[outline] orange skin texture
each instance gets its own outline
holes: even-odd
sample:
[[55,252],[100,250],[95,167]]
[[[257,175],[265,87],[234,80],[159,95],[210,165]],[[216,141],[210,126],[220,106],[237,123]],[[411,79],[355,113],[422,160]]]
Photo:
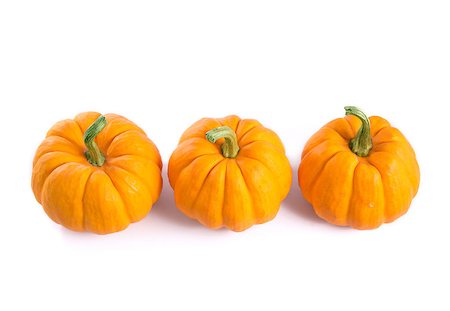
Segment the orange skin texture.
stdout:
[[[226,227],[234,231],[242,231],[256,224],[264,223],[273,219],[279,210],[281,201],[287,196],[292,180],[292,174],[289,162],[285,155],[285,148],[276,133],[264,127],[257,120],[241,119],[235,115],[219,119],[205,118],[198,121],[185,131],[170,159],[168,169],[169,182],[174,190],[176,206],[185,214],[206,226],[214,229]],[[240,150],[236,158],[227,158],[223,156],[220,146],[225,142],[223,138],[214,143],[209,142],[205,137],[206,132],[220,126],[229,126],[236,134]]]
[[49,130],[45,139],[38,148],[33,162],[32,179],[32,188],[37,201],[41,204],[48,216],[55,222],[75,231],[88,231],[100,234],[106,234],[124,230],[130,223],[138,221],[145,217],[159,197],[162,187],[161,169],[162,164],[159,152],[155,145],[138,126],[120,115],[106,114],[107,125],[98,135],[95,140],[106,159],[103,166],[97,167],[89,163],[84,154],[86,150],[83,140],[85,130],[101,115],[95,111],[78,114],[73,120],[69,119],[58,122]]
[[304,148],[300,165],[298,171],[298,182],[305,198],[313,207],[317,215],[330,223],[340,226],[350,226],[357,229],[374,229],[385,223],[390,223],[407,212],[411,203],[419,188],[420,176],[419,168],[413,148],[399,130],[391,126],[387,120],[377,116],[370,117],[373,147],[367,157],[360,157],[353,153],[349,146],[349,141],[355,137],[362,123],[356,116],[347,116],[332,121],[323,127],[309,139]]

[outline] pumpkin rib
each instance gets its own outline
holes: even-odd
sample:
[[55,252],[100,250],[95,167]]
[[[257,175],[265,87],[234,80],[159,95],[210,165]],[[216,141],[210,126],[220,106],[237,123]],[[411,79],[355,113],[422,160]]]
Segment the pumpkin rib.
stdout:
[[126,204],[125,205],[125,201],[123,198],[121,193],[116,185],[114,181],[111,177],[106,170],[103,170],[103,171],[110,180],[114,188],[117,192],[119,197],[122,202],[123,207],[124,205],[123,211],[124,209],[126,216],[127,214],[128,221],[129,223],[133,223],[132,219],[128,210],[128,208]]
[[[241,119],[235,115],[230,115],[222,118],[216,118],[214,119],[220,123],[220,124],[224,126],[229,126],[235,133],[237,129],[237,127]],[[236,123],[236,119],[238,119],[237,121]]]
[[401,139],[388,139],[390,140],[386,140],[379,142],[377,141],[374,145],[372,149],[374,149],[378,146],[385,144],[401,143],[402,143],[402,144],[406,142],[405,140]]
[[[341,133],[338,132],[338,130],[330,126],[325,125],[325,126],[321,128],[321,130],[325,129],[331,131],[339,137],[339,139],[336,139],[336,141],[342,142],[344,145],[344,142],[347,147],[348,145],[348,140],[344,137],[343,137]],[[331,137],[328,135],[321,135],[321,138],[320,136],[318,140],[320,141],[319,139],[322,139],[322,142],[326,140],[335,140],[334,138],[335,137]]]
[[240,149],[242,149],[250,146],[254,143],[262,142],[268,144],[270,144],[273,148],[275,150],[279,152],[284,155],[286,153],[282,150],[280,150],[280,148],[274,144],[269,141],[265,140],[254,140],[242,146],[240,146]]
[[[113,158],[114,160],[119,159],[119,160],[123,157],[131,156],[140,158],[141,159],[145,160],[152,163],[153,164],[161,170],[161,166],[160,168],[157,162],[156,164],[152,159],[149,159],[143,156],[131,154],[126,154],[116,157]],[[113,165],[116,166],[116,164]]]
[[[83,202],[85,205],[85,215],[89,215],[89,217],[85,217],[84,225],[87,230],[98,234],[106,234],[123,230],[130,224],[130,221],[127,214],[120,194],[114,186],[108,175],[102,169],[95,169],[87,182],[90,187],[88,186],[83,196]],[[100,201],[95,202],[89,201],[96,198]],[[112,218],[112,214],[119,217]],[[89,210],[95,210],[95,212],[91,213]],[[117,205],[123,204],[121,208]],[[108,200],[109,197],[115,200]],[[90,206],[88,211],[87,206]],[[90,197],[87,197],[88,193]]]
[[84,199],[88,183],[88,182],[92,175],[95,171],[96,170],[92,170],[88,177],[84,186],[83,195],[81,198],[82,208],[82,224],[83,230],[86,230],[86,216],[84,204]]
[[66,155],[71,156],[75,155],[73,154],[65,151],[53,150],[51,151],[50,151],[40,154],[38,158],[36,158],[33,164],[33,168],[34,167],[41,157],[54,152],[63,153]]
[[[268,170],[273,175],[272,170],[263,162],[260,160],[254,157],[251,157],[247,155],[241,157],[243,158],[250,159],[258,162]],[[273,179],[276,180],[276,178]],[[275,176],[273,176],[271,176],[273,177]]]
[[[238,162],[239,161],[234,161],[239,170],[239,171],[244,182],[245,187],[251,202],[251,206],[250,210],[252,211],[252,218],[255,219],[256,217],[254,202],[254,200],[249,190],[249,188],[246,179]],[[259,219],[256,219],[256,223],[259,223]],[[225,177],[225,181],[226,183],[226,179]]]
[[376,132],[372,134],[373,139],[374,138],[382,131],[386,129],[388,129],[393,128],[389,125],[385,125],[387,126],[384,126],[378,129],[377,130]]
[[[276,215],[280,207],[281,202],[284,198],[283,186],[277,183],[273,183],[274,177],[274,173],[259,161],[249,157],[243,157],[236,160],[239,167],[252,201],[252,205],[254,224],[261,224],[272,220]],[[253,175],[255,168],[261,171],[263,178],[259,178],[255,182]],[[266,184],[265,188],[261,187]],[[264,191],[268,189],[270,191]]]
[[246,132],[241,135],[238,139],[238,143],[240,143],[244,138],[245,140],[246,136],[250,135],[250,133],[254,131],[256,129],[260,129],[265,130],[266,128],[260,124],[258,125],[254,127],[253,127]]
[[[254,224],[261,224],[274,219],[278,212],[280,208],[281,203],[285,197],[283,190],[279,183],[272,183],[270,188],[278,188],[278,192],[276,192],[271,189],[270,195],[265,195],[263,190],[261,193],[258,189],[260,184],[256,183],[252,180],[251,175],[252,170],[245,169],[246,165],[242,164],[243,160],[242,158],[237,161],[252,201],[252,208],[255,221]],[[268,176],[267,180],[275,180],[273,170],[271,170],[259,160],[248,157],[244,160],[251,162],[252,161],[259,165],[266,170],[264,173]],[[254,201],[259,201],[265,203],[261,205],[257,205]],[[267,209],[262,207],[266,204],[269,208]],[[263,196],[258,198],[259,194],[263,194]],[[251,181],[249,186],[247,179]],[[273,203],[268,205],[267,202]],[[255,200],[255,196],[257,199]]]
[[[198,195],[197,201],[203,202],[201,208],[195,214],[206,215],[206,217],[190,217],[198,220],[202,224],[208,227],[218,229],[224,225],[222,212],[223,208],[224,196],[224,189],[226,174],[226,167],[227,163],[225,161],[221,161],[210,173],[205,180],[205,182]],[[216,196],[212,197],[207,195],[209,194],[208,190],[211,190],[211,184],[215,184],[217,182],[220,186],[215,189],[221,192],[220,194],[216,192]],[[208,213],[211,212],[215,216],[212,216]],[[221,167],[225,165],[225,168]],[[211,204],[212,200],[214,204]]]
[[391,131],[394,129],[398,130],[397,131],[397,134],[399,134],[402,136],[397,136],[389,137],[389,139],[385,139],[378,143],[379,144],[383,142],[401,142],[405,140],[406,140],[399,130],[393,127],[386,127],[377,132],[377,133],[378,134],[373,136],[374,141],[377,135],[381,135],[385,130],[388,131],[388,130]]
[[[238,133],[240,129],[243,125],[242,125],[245,120],[246,119],[240,119],[238,122],[237,126],[236,127],[236,131],[234,132]],[[260,126],[258,125],[262,125],[256,120],[253,120],[257,122],[253,125],[253,126],[248,129],[243,133],[242,132],[240,136],[242,136],[247,133],[247,132],[255,127]],[[251,119],[247,120],[250,121],[250,120]]]
[[314,183],[310,184],[310,187],[313,193],[315,192],[315,188],[317,180],[319,180],[326,166],[330,160],[334,158],[337,154],[344,152],[347,152],[344,150],[339,150],[331,155],[327,160],[321,162],[323,162],[324,163],[321,168],[317,173],[314,179]]
[[[245,225],[244,227],[238,226],[236,224],[236,219],[234,219],[234,224],[232,221],[230,224],[230,217],[225,215],[225,213],[230,211],[235,211],[234,206],[226,203],[228,197],[237,197],[236,195],[227,195],[227,190],[232,187],[226,185],[234,184],[237,182],[233,179],[229,180],[232,175],[233,169],[228,169],[228,165],[235,165],[244,183],[246,189],[245,190],[250,201],[253,202],[253,199],[250,193],[241,169],[237,163],[234,159],[229,159],[226,164],[225,180],[224,189],[224,202],[222,212],[222,216],[224,221],[224,225],[231,230],[239,232],[244,230],[252,226],[255,222],[252,220],[248,224],[248,219],[254,219],[255,215],[253,204],[249,207],[244,204],[240,206],[241,211],[246,210],[251,213],[251,217],[243,218]],[[242,192],[240,197],[243,197]],[[241,189],[245,187],[242,187],[238,189]]]
[[349,125],[348,121],[343,118],[337,118],[327,123],[323,126],[322,127],[330,128],[336,131],[340,137],[341,136],[346,142],[348,142],[355,136],[353,128]]
[[[46,138],[50,136],[55,136],[64,138],[71,142],[73,144],[80,147],[84,147],[84,143],[82,141],[83,133],[80,128],[77,122],[76,122],[72,119],[67,119],[58,122],[50,128],[46,135]],[[72,140],[70,136],[62,136],[63,132],[64,133],[61,129],[57,128],[55,129],[56,126],[61,124],[64,123],[75,123],[76,125],[76,129],[80,130],[78,134],[77,132],[76,135],[77,137],[79,133],[80,134],[77,138],[78,139],[73,139]]]
[[76,147],[80,147],[76,144],[75,144],[71,141],[65,137],[57,135],[49,135],[47,136],[46,136],[44,140],[48,138],[53,138],[51,137],[59,138],[65,140],[69,143],[76,146]]
[[[348,151],[346,150],[338,150],[330,156],[326,161],[322,161],[321,159],[321,162],[323,162],[322,168],[318,171],[314,179],[314,180],[317,179],[317,175],[318,177],[321,173],[327,162],[335,155],[340,152]],[[302,161],[307,157],[313,152],[315,148],[312,148],[303,158],[302,156]],[[322,144],[329,142],[325,140],[320,144],[315,147],[317,147]]]
[[[410,197],[409,201],[413,201],[412,200],[415,196],[417,194],[418,186],[414,186],[417,184],[419,184],[419,180],[415,177],[414,176],[414,180],[411,178],[404,178],[407,179],[409,181],[409,185],[411,189],[413,189],[412,193]],[[405,161],[398,161],[402,167],[404,171],[408,173],[408,175],[415,175],[415,172],[412,172],[409,167],[409,165],[407,165]],[[386,151],[378,151],[380,152],[390,154],[390,155],[396,157],[394,156],[396,155]],[[384,180],[383,175],[381,175],[383,183],[383,188],[384,186],[385,182],[385,178]],[[372,165],[376,167],[375,165],[371,163]],[[378,167],[377,168],[379,171]]]
[[383,201],[383,209],[382,213],[383,217],[382,224],[385,223],[386,218],[385,213],[386,215],[386,207],[385,192],[386,194],[385,188],[385,184],[382,173],[381,172],[378,167],[373,164],[370,159],[370,157],[367,157],[367,160],[370,165],[373,166],[380,176],[382,187],[381,187],[383,191],[382,195]]
[[306,143],[303,152],[302,150],[301,158],[303,158],[312,150],[321,144],[327,141],[335,141],[335,139],[331,138],[327,135],[321,133],[322,130],[329,130],[334,134],[332,135],[337,135],[339,138],[339,142],[342,138],[343,142],[341,143],[346,147],[348,146],[348,142],[336,129],[326,126],[324,126],[309,139]]
[[[344,225],[347,221],[347,213],[352,193],[347,189],[353,185],[353,177],[354,173],[352,171],[359,163],[358,159],[354,157],[347,152],[338,152],[329,158],[326,162],[322,170],[316,176],[313,183],[310,186],[308,193],[309,201],[318,215],[325,220],[330,221],[340,226]],[[330,178],[335,179],[335,184],[331,186],[329,182]],[[335,200],[337,196],[340,200]]]
[[111,121],[118,120],[126,121],[123,123],[132,126],[136,130],[143,133],[145,135],[146,135],[145,131],[136,124],[130,120],[120,115],[118,115],[113,113],[109,113],[104,115],[110,124],[115,124]]
[[[328,129],[336,133],[339,137],[340,139],[341,137],[342,142],[347,144],[348,146],[348,140],[344,137],[343,137],[341,133],[340,133],[334,128],[330,126],[326,125],[321,128],[323,129]],[[324,135],[323,140],[330,140],[330,137],[326,136],[325,137]]]
[[278,148],[274,148],[272,143],[264,141],[255,141],[250,148],[245,147],[241,149],[241,157],[246,160],[247,158],[256,160],[263,164],[266,169],[271,172],[270,176],[273,176],[273,180],[276,180],[280,190],[279,194],[281,199],[285,198],[289,191],[292,183],[292,168],[284,152],[281,152]]
[[[78,154],[72,153],[65,151],[53,149],[48,150],[45,152],[39,154],[38,152],[44,144],[49,138],[56,139],[61,139],[65,141],[75,149],[79,149],[79,145],[75,144],[66,138],[61,136],[55,135],[49,135],[51,136],[47,136],[44,140],[39,146],[36,152],[35,156],[33,160],[33,168],[39,158],[51,152],[63,152],[74,155],[78,155]],[[83,151],[79,151],[79,155],[83,156]]]
[[[140,176],[138,176],[120,165],[116,165],[116,163],[113,165],[115,169],[118,169],[123,171],[129,175],[131,175],[140,182],[144,185],[151,199],[152,203],[151,205],[153,205],[155,202],[151,192],[148,185],[144,182]],[[106,167],[105,171],[106,175],[107,173],[116,188],[118,189],[115,184],[113,179],[108,173]]]
[[359,160],[355,167],[353,171],[352,178],[352,184],[351,191],[349,194],[348,205],[346,215],[346,220],[347,226],[349,223],[349,217],[351,208],[350,204],[352,201],[352,197],[354,193],[354,185],[355,181],[356,169],[360,164]]
[[350,198],[349,202],[349,206],[348,206],[346,219],[347,225],[351,225],[353,228],[352,221],[349,220],[350,216],[350,211],[351,213],[352,208],[351,204],[353,195],[354,195],[355,182],[356,168],[361,164],[358,160],[358,164],[355,167],[353,171],[352,184],[350,197],[349,195],[349,199]]
[[[50,151],[52,152],[48,152],[42,155],[37,159],[36,164],[32,167],[36,166],[39,161],[44,155],[48,155],[52,153],[64,154],[69,156],[76,157],[80,157],[82,160],[83,158],[77,155],[75,155],[71,153],[60,151]],[[86,163],[81,162],[83,161],[78,162],[71,160],[72,161],[65,162],[62,164],[71,163],[76,163],[82,165],[86,165]],[[46,176],[48,177],[55,169],[59,167],[60,166],[56,167]]]
[[[32,173],[32,186],[33,192],[37,201],[41,203],[42,188],[44,184],[47,177],[56,169],[61,165],[68,163],[76,163],[81,165],[85,164],[80,162],[74,161],[75,156],[69,153],[62,153],[64,152],[55,151],[55,156],[48,153],[39,158],[33,166]],[[44,174],[40,171],[47,171],[46,161],[52,161],[56,159],[57,160],[54,168],[48,168],[48,172]],[[66,158],[61,162],[58,157],[63,156]]]
[[53,151],[47,152],[39,156],[36,162],[37,163],[44,155],[48,155],[52,153],[56,153],[63,154],[74,157],[75,158],[79,158],[80,160],[80,162],[72,161],[71,162],[77,163],[85,165],[87,164],[83,162],[85,158],[81,155],[75,154],[63,151],[59,151],[55,150]]
[[391,153],[390,151],[384,150],[379,150],[379,147],[386,147],[386,145],[397,145],[396,147],[397,151],[399,149],[404,149],[404,153],[406,153],[413,158],[417,158],[414,151],[407,141],[387,141],[385,142],[378,143],[374,146],[372,154],[373,153],[384,152]]
[[[408,158],[408,157],[412,158],[417,161],[415,153],[410,144],[406,141],[397,141],[395,142],[389,142],[378,144],[377,143],[376,147],[385,145],[386,144],[399,144],[399,146],[395,149],[398,150],[404,150],[405,155],[404,158]],[[402,162],[405,166],[406,170],[409,174],[413,176],[414,180],[415,181],[412,181],[414,192],[414,197],[417,193],[420,182],[420,170],[417,166],[411,167],[404,162],[402,160]],[[390,151],[384,150],[377,150],[372,154],[375,154],[379,152],[385,152],[389,154],[394,154]],[[403,158],[404,157],[400,154],[396,153],[395,154],[396,155]]]
[[[84,207],[81,200],[84,195],[85,183],[92,172],[92,168],[85,166],[80,166],[75,163],[66,163],[55,170],[47,179],[43,188],[42,205],[51,219],[57,219],[57,223],[62,224],[71,230],[80,231],[84,231],[83,221]],[[61,192],[61,189],[69,189],[72,191]]]
[[[216,120],[218,119],[206,118],[202,118],[193,124],[186,130],[185,130],[180,138],[178,143],[179,145],[185,141],[192,138],[197,138],[204,139],[205,136],[204,136],[206,132],[210,129],[221,126],[223,124]],[[216,124],[209,126],[207,126],[209,122],[213,123],[217,123]],[[204,128],[206,127],[207,129]]]
[[[226,159],[221,159],[210,169],[203,180],[198,192],[195,197],[196,198],[192,201],[193,203],[187,208],[192,211],[192,207],[196,205],[198,199],[201,192],[201,190],[204,186],[206,182],[206,181],[211,173],[219,164],[225,160]],[[198,218],[195,212],[194,213],[195,219],[199,219]],[[181,173],[180,174],[181,176]],[[226,178],[225,179],[226,181]],[[175,184],[176,186],[176,183]]]
[[[260,160],[252,157],[250,157],[246,155],[242,157],[248,159],[253,160],[259,163],[269,172],[273,179],[273,180],[277,180],[276,179],[271,169],[264,163]],[[278,185],[278,183],[275,184]],[[242,169],[241,172],[242,174]]]
[[[262,126],[258,121],[259,124],[256,124],[245,131],[246,132],[241,133],[239,137],[238,138],[238,144],[244,138],[246,134],[255,128]],[[238,133],[241,126],[241,121],[243,121],[242,118],[239,122],[237,127],[236,128],[236,133]]]
[[[401,165],[404,171],[409,173],[409,169],[406,165],[406,162],[404,161],[398,161],[399,165]],[[390,155],[390,156],[394,157],[397,155],[390,153],[392,152],[384,151],[377,151],[377,154],[381,153]],[[415,188],[410,178],[406,178],[409,182],[410,188],[411,186],[413,190]],[[372,165],[376,167],[379,172],[380,170],[371,162],[370,162],[371,164]],[[370,161],[369,159],[368,160]]]
[[226,198],[227,200],[227,191],[226,193],[227,187],[227,179],[228,163],[225,163],[225,169],[223,183],[223,193],[222,210],[221,208],[222,216],[222,225],[225,226],[225,207],[224,209]]
[[135,133],[142,136],[143,137],[148,139],[148,136],[144,133],[141,131],[140,131],[136,128],[134,129],[128,129],[114,136],[112,140],[111,139],[111,143],[120,136],[126,133],[132,132],[136,132]]
[[[417,161],[414,151],[407,141],[391,141],[377,144],[373,149],[374,149],[372,156],[379,153],[386,153],[391,155],[400,157],[411,158]],[[414,189],[418,190],[418,184],[420,183],[420,176],[417,176],[417,172],[415,168],[416,167],[412,167],[404,161],[401,161],[405,171],[414,176],[415,182],[411,182]],[[396,151],[403,150],[400,152],[394,152],[391,150],[378,150],[380,146],[384,147],[384,146],[393,144],[391,145],[397,145],[395,149]]]
[[107,148],[106,153],[107,154],[111,153],[110,152],[110,148],[113,143],[116,139],[120,139],[120,136],[131,132],[135,132],[138,135],[144,140],[147,140],[147,142],[151,143],[151,141],[148,137],[148,136],[139,131],[135,129],[129,129],[131,130],[127,130],[115,136],[111,141]]
[[109,142],[106,142],[104,145],[104,149],[107,150],[109,149],[110,145],[111,145],[113,140],[117,138],[116,137],[121,135],[130,131],[134,131],[137,129],[127,129],[123,131],[114,135],[112,139],[111,139],[108,137]]
[[[50,151],[40,154],[38,158],[35,159],[33,166],[34,167],[41,158],[42,157],[49,154],[57,152],[57,153],[61,153],[66,155],[69,156],[80,157],[80,159],[84,159],[83,158],[81,155],[70,153],[66,151],[65,151],[54,150]],[[80,162],[70,161],[74,163],[84,164],[86,163]]]
[[[81,133],[85,134],[85,132],[92,123],[101,116],[101,114],[97,112],[90,111],[77,114],[73,119],[79,126],[80,128]],[[86,123],[85,124],[81,123],[82,121]]]
[[386,144],[399,144],[403,145],[403,142],[394,140],[390,140],[392,141],[388,141],[380,142],[374,145],[373,148],[371,152],[373,153],[378,152],[382,152],[379,150],[375,150],[380,146],[382,146]]
[[[313,180],[313,181],[310,185],[311,192],[313,197],[316,192],[316,189],[318,182],[321,178],[323,173],[324,173],[325,169],[330,161],[340,153],[346,152],[346,150],[341,150],[339,151],[338,151],[331,156],[325,161],[322,162],[324,163],[323,165]],[[311,203],[314,205],[312,201]]]
[[[42,201],[42,198],[46,190],[49,178],[55,171],[57,169],[66,165],[74,163],[72,162],[67,162],[60,165],[59,165],[50,172],[44,180],[43,187],[42,185],[40,196],[40,201]],[[51,217],[51,218],[56,221],[54,222],[61,223],[61,221],[57,215],[52,211],[52,213],[51,213],[53,217]],[[50,211],[45,208],[44,205],[42,205],[46,211]]]
[[[378,195],[382,188],[384,193],[384,184],[380,187],[379,183],[382,183],[381,175],[378,170],[369,163],[365,161],[358,164],[354,171],[354,181],[352,189],[353,193],[352,195],[350,208],[351,214],[349,223],[352,227],[360,230],[375,229],[382,225],[385,221],[385,217],[384,213],[385,209],[385,197]],[[365,182],[369,181],[370,189],[366,191],[367,187],[361,187],[361,183],[357,186],[356,181],[365,183]],[[368,171],[361,175],[362,170],[369,170],[371,173],[367,174]],[[372,207],[368,207],[365,205],[371,203],[375,203]],[[378,180],[373,174],[378,174],[380,178]],[[371,191],[376,188],[379,191]],[[358,178],[355,177],[359,171]],[[372,200],[367,200],[367,198],[371,198]],[[383,208],[379,208],[381,204]],[[363,198],[361,199],[361,193]]]
[[177,182],[179,177],[185,170],[186,169],[196,160],[202,157],[206,156],[217,155],[216,153],[212,153],[210,154],[202,154],[196,157],[181,169],[178,174],[176,178],[176,180],[174,180],[174,186],[175,186]]
[[254,142],[259,141],[263,141],[271,143],[272,145],[278,149],[284,154],[285,154],[285,149],[283,144],[277,134],[271,130],[264,127],[264,126],[260,125],[251,129],[238,139],[239,144],[242,144],[242,140],[243,140],[249,137],[246,136],[249,136],[255,134],[256,136],[256,133],[251,133],[256,129],[261,129],[261,132],[265,132],[271,135],[273,135],[272,139],[251,139],[249,138],[249,142],[246,143],[241,146],[244,147]]
[[[397,213],[393,219],[391,214],[387,215],[386,214],[386,209],[387,205],[386,202],[388,197],[390,202],[392,199],[390,196],[386,195],[386,193],[385,188],[388,183],[384,174],[380,174],[383,185],[383,189],[385,196],[385,214],[384,218],[385,218],[384,222],[391,222],[398,218],[407,212],[408,208],[405,209],[404,206],[400,206],[400,210],[396,211]],[[404,173],[407,169],[404,163],[406,162],[402,161],[397,161]],[[408,178],[406,178],[408,181],[409,188],[415,189],[412,180]],[[380,173],[382,172],[373,161],[369,160],[368,160],[370,164],[376,168]],[[411,193],[411,194],[406,201],[408,202],[408,206],[414,197],[414,193]],[[390,155],[391,156],[395,157],[396,156],[388,152],[384,151],[377,152],[379,153],[385,153]]]
[[[152,201],[152,205],[153,204],[159,199],[160,192],[162,188],[162,178],[160,175],[161,169],[158,165],[158,164],[153,161],[152,160],[133,155],[125,155],[112,159],[115,160],[120,160],[118,161],[113,161],[115,162],[111,165],[115,168],[119,168],[123,170],[129,174],[132,175],[142,183],[147,186],[146,187],[148,191],[149,190]],[[120,163],[120,161],[122,157],[138,157],[138,158],[146,160],[145,162],[148,163],[156,169],[157,170],[154,171],[159,172],[160,182],[159,186],[160,188],[159,193],[155,193],[155,196],[150,193],[152,193],[151,189],[151,185],[148,185],[140,176],[135,173],[131,172],[127,166]]]
[[209,142],[210,141],[205,140],[205,137],[201,137],[193,136],[195,137],[190,137],[183,141],[178,144],[177,149],[184,146],[184,144],[188,145],[192,143],[191,141],[198,141],[198,142],[207,144],[216,145]]
[[[329,143],[329,140],[325,140],[323,141],[319,144],[310,149],[302,158],[302,161],[311,154],[314,150],[316,148],[323,144],[328,143]],[[348,151],[343,149],[344,150],[335,151],[337,152],[344,151]],[[305,149],[307,147],[306,145]]]
[[374,139],[382,129],[383,130],[386,128],[392,128],[392,125],[385,119],[381,117],[373,116],[371,117],[369,117],[369,119],[371,123],[371,127],[372,131],[374,128],[373,124],[379,125],[379,123],[383,123],[381,127],[377,128],[377,130],[372,133],[371,134]]
[[[45,185],[46,182],[48,178],[55,170],[64,165],[74,163],[81,164],[83,163],[80,163],[72,161],[68,161],[60,164],[51,170],[48,174],[44,179],[44,182],[41,184]],[[42,197],[42,192],[45,186],[42,186],[40,195],[39,200],[40,202]]]
[[[200,142],[200,143],[204,143],[212,146],[215,146],[215,152],[213,153],[207,153],[210,154],[221,154],[220,149],[216,144],[213,144],[209,142],[204,138],[196,137],[192,137],[190,138],[189,138],[180,143],[179,144],[175,150],[174,153],[178,150],[183,148],[185,144],[186,145],[190,145],[192,143],[191,140],[194,141],[194,140]],[[202,155],[206,155],[204,152]]]
[[[241,147],[240,149],[242,150],[251,149],[253,143],[259,143],[265,145],[269,147],[271,152],[277,152],[282,155],[285,155],[285,152],[281,150],[277,146],[273,144],[269,141],[265,140],[255,140],[250,143]],[[247,155],[244,156],[247,157]]]
[[[98,142],[101,149],[107,150],[112,142],[118,135],[122,134],[131,130],[135,130],[141,132],[146,135],[144,131],[138,126],[133,122],[124,117],[114,114],[107,114],[103,116],[107,119],[107,124],[102,132],[97,136],[100,140]],[[123,125],[124,129],[113,134],[108,132],[110,132],[112,127],[118,127]]]
[[79,128],[81,133],[84,134],[84,132],[81,126],[78,121],[74,119],[73,121],[77,124]]
[[[190,172],[185,173],[188,168],[192,171],[191,165],[198,164],[194,162],[199,161],[200,157],[193,161],[184,167],[172,187],[174,191],[175,197],[175,204],[177,201],[177,194],[180,194],[180,180],[183,181],[181,178],[185,176],[190,177],[186,174]],[[186,207],[181,210],[190,217],[193,218],[191,208],[192,203],[197,199],[198,193],[194,195],[189,195],[191,200],[189,205],[185,204],[182,206]],[[212,169],[220,162],[225,159],[222,157],[214,157],[216,158],[208,162],[215,163],[209,167],[203,172],[205,177],[209,176]],[[199,193],[200,192],[205,181],[205,179],[199,179],[197,175],[196,177],[199,182],[198,189]],[[183,192],[185,192],[186,188],[182,188]],[[189,188],[191,194],[195,194]]]
[[[317,156],[312,158],[311,160],[318,161],[321,165],[320,169],[317,170],[314,176],[310,176],[306,177],[309,181],[306,186],[302,183],[300,183],[300,180],[304,180],[303,168],[302,163],[304,163],[305,159],[311,155],[315,148],[313,148],[303,157],[302,157],[298,172],[298,176],[299,184],[303,184],[304,189],[300,186],[303,192],[303,195],[308,202],[312,204],[312,198],[304,192],[312,193],[318,176],[320,176],[324,169],[327,162],[338,153],[348,151],[344,149],[340,150],[339,149],[330,155],[326,161],[322,160],[321,158]],[[321,145],[329,142],[325,141],[315,147],[317,148]],[[308,196],[311,199],[307,199]]]

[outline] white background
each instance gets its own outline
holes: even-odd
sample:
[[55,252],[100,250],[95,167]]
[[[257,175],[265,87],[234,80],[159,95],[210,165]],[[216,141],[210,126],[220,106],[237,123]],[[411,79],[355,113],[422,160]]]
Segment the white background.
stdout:
[[[0,310],[9,310],[384,310],[449,310],[450,272],[449,240],[450,234],[448,114],[444,110],[450,103],[450,5],[448,1],[141,1],[14,1],[0,1],[0,69],[1,143]],[[104,236],[71,232],[50,221],[34,198],[30,187],[31,163],[35,149],[55,122],[89,110],[122,114],[142,127],[159,148],[164,162],[164,188],[161,198],[147,218],[120,233]],[[182,132],[200,117],[221,117],[230,114],[257,119],[277,132],[284,143],[295,174],[292,189],[275,220],[238,234],[225,230],[211,231],[187,218],[176,209],[166,175],[167,161]],[[416,150],[422,174],[420,190],[407,215],[374,231],[360,231],[332,226],[320,220],[302,198],[296,182],[296,173],[302,149],[307,139],[325,123],[344,114],[344,105],[359,105],[370,115],[381,115],[402,131]]]

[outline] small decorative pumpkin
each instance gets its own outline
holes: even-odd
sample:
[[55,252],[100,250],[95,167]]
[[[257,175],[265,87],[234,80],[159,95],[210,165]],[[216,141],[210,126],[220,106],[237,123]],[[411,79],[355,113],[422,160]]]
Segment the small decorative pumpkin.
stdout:
[[216,229],[224,226],[234,231],[242,231],[255,224],[265,223],[275,217],[279,209],[281,201],[285,198],[290,188],[292,172],[282,143],[276,133],[264,127],[257,120],[241,119],[236,116],[230,116],[220,119],[204,118],[195,123],[185,131],[170,159],[168,169],[169,182],[174,190],[176,206],[188,216],[198,221],[207,227]]
[[358,107],[345,107],[347,116],[330,122],[311,137],[305,146],[298,172],[298,180],[305,199],[312,204],[316,214],[330,223],[341,226],[349,226],[359,229],[373,229],[378,227],[382,224],[391,222],[406,213],[419,188],[420,173],[414,150],[400,131],[392,126],[385,119],[375,116],[368,118]]
[[76,116],[74,120],[64,120],[57,123],[48,131],[46,138],[38,148],[33,162],[32,179],[32,189],[37,200],[51,219],[67,228],[77,231],[89,231],[100,234],[107,234],[125,229],[130,223],[138,221],[145,217],[159,197],[162,187],[161,169],[162,165],[160,155],[155,145],[138,126],[121,116],[113,114],[101,115],[95,112],[86,112]]

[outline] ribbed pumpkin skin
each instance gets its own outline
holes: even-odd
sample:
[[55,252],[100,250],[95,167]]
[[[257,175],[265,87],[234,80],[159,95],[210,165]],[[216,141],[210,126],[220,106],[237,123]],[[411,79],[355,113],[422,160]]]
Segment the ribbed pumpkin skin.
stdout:
[[[219,228],[224,226],[234,231],[242,231],[256,224],[267,222],[275,217],[279,209],[281,201],[285,198],[290,188],[292,175],[289,162],[285,155],[284,147],[278,136],[272,131],[263,127],[257,120],[241,119],[235,115],[220,119],[204,118],[195,123],[185,131],[181,138],[178,146],[170,158],[168,169],[169,180],[175,194],[175,201],[177,206],[183,213],[210,228]],[[221,139],[214,144],[208,141],[205,137],[206,132],[220,126],[229,126],[236,134],[240,150],[236,158],[227,158],[223,156],[220,147],[225,140]]]
[[305,198],[313,207],[318,216],[333,224],[341,226],[349,226],[359,229],[374,229],[385,223],[391,222],[407,212],[412,201],[418,190],[420,178],[419,168],[414,151],[409,143],[400,131],[392,126],[385,119],[376,116],[370,117],[373,148],[367,157],[360,157],[353,153],[349,147],[349,143],[356,135],[362,123],[356,116],[347,116],[330,122],[311,137],[305,146],[298,172],[298,181]]
[[102,167],[97,167],[90,164],[84,154],[86,148],[83,141],[83,134],[87,129],[101,114],[94,112],[86,112],[76,116],[74,120],[64,120],[57,123],[48,131],[47,136],[38,148],[33,162],[32,179],[32,189],[37,200],[43,207],[48,216],[55,222],[75,231],[89,231],[100,234],[105,234],[123,230],[131,223],[141,220],[149,211],[160,195],[162,184],[161,171],[162,165],[160,155],[155,145],[138,126],[125,118],[114,114],[106,114],[107,125],[94,139],[107,160]]

